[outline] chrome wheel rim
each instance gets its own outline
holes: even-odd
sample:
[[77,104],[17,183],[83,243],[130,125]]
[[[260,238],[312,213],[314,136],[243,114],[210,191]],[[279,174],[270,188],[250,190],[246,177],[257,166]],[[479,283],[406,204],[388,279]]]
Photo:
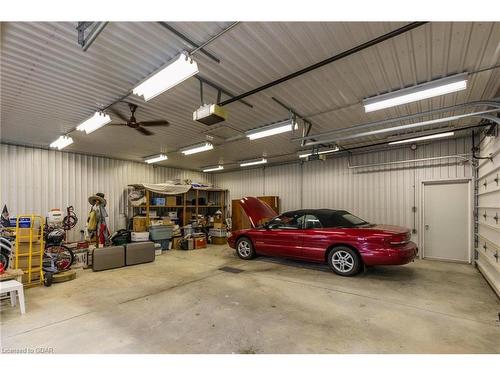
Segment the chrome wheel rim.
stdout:
[[342,273],[346,273],[351,271],[353,269],[354,265],[354,259],[352,255],[348,252],[343,250],[338,250],[340,251],[335,252],[332,257],[332,264],[334,268],[338,271]]
[[246,257],[250,256],[251,252],[251,248],[249,243],[246,241],[241,241],[238,245],[238,251],[241,256]]

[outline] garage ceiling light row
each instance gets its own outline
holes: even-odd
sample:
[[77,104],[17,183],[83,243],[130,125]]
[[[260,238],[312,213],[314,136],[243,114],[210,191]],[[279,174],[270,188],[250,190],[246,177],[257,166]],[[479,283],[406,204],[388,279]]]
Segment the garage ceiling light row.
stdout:
[[150,164],[160,162],[168,159],[168,156],[165,154],[161,153],[161,154],[154,155],[146,158],[143,160],[148,164]]
[[363,101],[365,112],[371,112],[417,101],[451,93],[467,89],[467,77],[468,73],[462,73],[421,84],[367,99]]

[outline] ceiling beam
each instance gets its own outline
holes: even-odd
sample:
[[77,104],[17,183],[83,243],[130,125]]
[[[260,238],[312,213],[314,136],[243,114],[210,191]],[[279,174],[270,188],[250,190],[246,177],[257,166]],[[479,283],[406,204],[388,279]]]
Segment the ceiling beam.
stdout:
[[347,50],[314,64],[292,73],[273,81],[224,101],[218,104],[222,106],[229,104],[246,97],[280,84],[331,63],[349,56],[397,36],[421,26],[428,22],[412,22],[402,27],[380,36]]
[[200,46],[185,35],[180,32],[167,23],[160,20],[159,24],[172,33],[187,43],[193,48],[200,48],[200,51],[202,53],[208,57],[212,60],[218,63],[220,63],[220,59],[211,53],[200,47]]

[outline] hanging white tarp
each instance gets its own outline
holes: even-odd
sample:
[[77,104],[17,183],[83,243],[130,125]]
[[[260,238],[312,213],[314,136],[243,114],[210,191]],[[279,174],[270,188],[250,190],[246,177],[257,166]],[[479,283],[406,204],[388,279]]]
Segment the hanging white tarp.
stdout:
[[166,195],[173,195],[186,193],[188,191],[193,187],[189,184],[182,184],[160,183],[142,183],[138,184],[134,184],[128,185],[138,189],[146,189],[153,192]]
[[150,191],[156,193],[167,195],[172,195],[181,194],[185,193],[191,189],[198,190],[215,191],[219,191],[221,190],[208,185],[195,183],[189,184],[177,184],[169,182],[164,183],[150,183],[130,184],[129,186],[133,187],[136,189],[145,189]]

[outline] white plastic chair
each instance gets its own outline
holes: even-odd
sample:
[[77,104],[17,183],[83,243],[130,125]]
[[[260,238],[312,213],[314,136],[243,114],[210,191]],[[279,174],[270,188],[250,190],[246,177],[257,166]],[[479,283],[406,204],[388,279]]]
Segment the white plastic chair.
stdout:
[[11,306],[16,306],[16,293],[18,295],[21,314],[25,314],[25,306],[24,295],[23,284],[15,280],[10,280],[6,281],[0,282],[0,293],[10,293]]

